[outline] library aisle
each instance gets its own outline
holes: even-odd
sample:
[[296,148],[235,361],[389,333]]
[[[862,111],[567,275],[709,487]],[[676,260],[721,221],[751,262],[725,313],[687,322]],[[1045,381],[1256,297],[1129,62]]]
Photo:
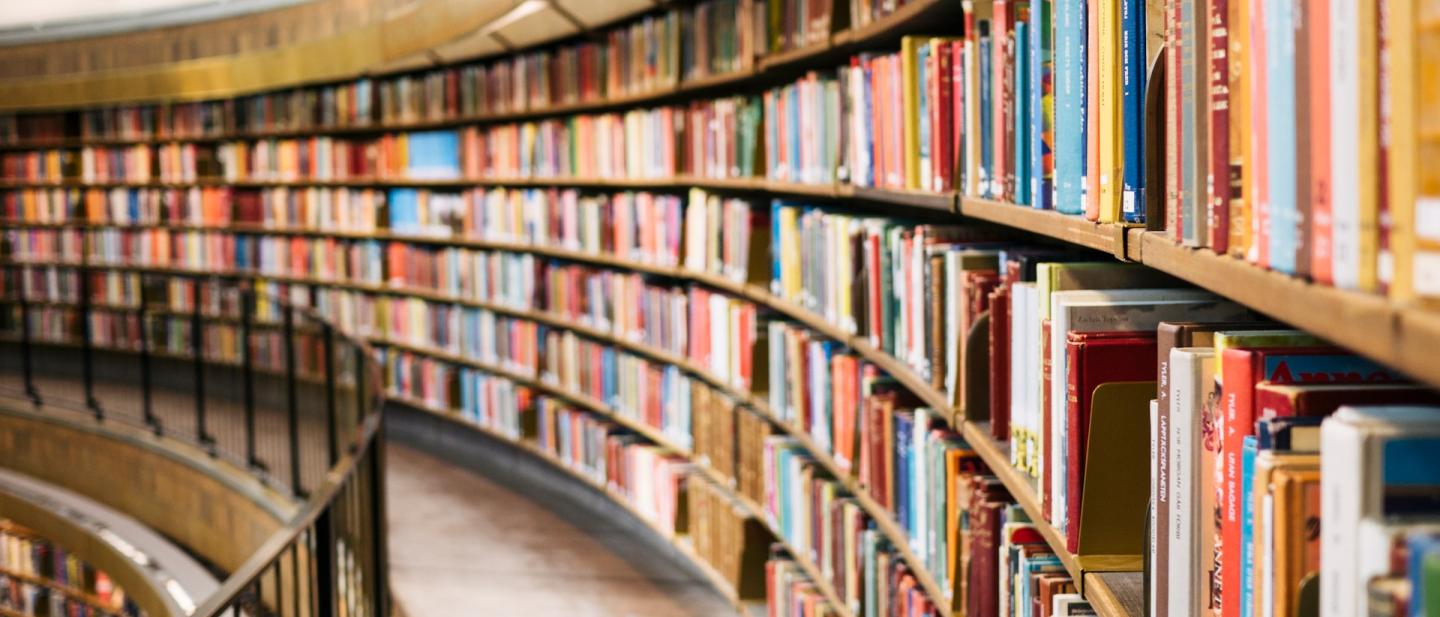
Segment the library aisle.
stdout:
[[555,512],[488,479],[392,441],[387,450],[391,587],[397,604],[407,617],[482,615],[568,616],[613,616],[734,615],[734,608],[707,584],[664,556],[652,553],[635,529],[577,511]]

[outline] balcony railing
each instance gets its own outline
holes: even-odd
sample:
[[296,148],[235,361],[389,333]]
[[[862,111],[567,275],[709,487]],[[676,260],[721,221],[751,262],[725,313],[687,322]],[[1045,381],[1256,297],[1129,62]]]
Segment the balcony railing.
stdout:
[[91,271],[82,265],[26,266],[0,263],[0,342],[19,353],[4,353],[0,396],[27,399],[39,412],[66,417],[71,421],[127,425],[193,448],[242,470],[272,489],[293,496],[297,512],[224,581],[220,589],[197,608],[193,615],[247,615],[384,617],[388,615],[380,371],[367,344],[342,333],[308,307],[253,290],[246,282],[221,277]]

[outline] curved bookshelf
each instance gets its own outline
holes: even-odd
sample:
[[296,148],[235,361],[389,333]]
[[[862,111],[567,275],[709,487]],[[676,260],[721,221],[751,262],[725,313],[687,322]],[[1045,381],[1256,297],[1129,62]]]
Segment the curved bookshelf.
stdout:
[[[37,188],[340,187],[406,187],[448,189],[479,187],[559,187],[677,191],[695,187],[716,191],[841,202],[857,200],[890,206],[907,213],[947,213],[1012,228],[1144,265],[1185,280],[1300,328],[1326,332],[1335,342],[1440,387],[1440,363],[1433,362],[1433,350],[1440,347],[1440,314],[1421,306],[1400,305],[1383,296],[1319,286],[1207,250],[1182,247],[1166,235],[1132,224],[1098,223],[1079,217],[950,192],[881,189],[843,184],[806,184],[754,178],[711,178],[677,175],[631,179],[557,177],[424,179],[355,177],[343,179],[287,180],[202,178],[193,181],[0,183],[0,190]],[[368,232],[281,228],[253,225],[39,223],[5,222],[8,228],[144,228],[375,240],[520,253],[666,277],[698,284],[764,307],[843,345],[896,379],[961,433],[1034,521],[1053,550],[1102,615],[1138,615],[1144,612],[1131,595],[1115,591],[1124,581],[1098,570],[1138,571],[1134,562],[1087,564],[1065,550],[1065,540],[1043,518],[1031,479],[1009,465],[1008,444],[993,439],[986,424],[963,421],[951,400],[898,359],[828,321],[810,309],[774,296],[766,287],[713,274],[569,248],[473,238],[408,235],[379,230]],[[902,34],[920,31],[955,7],[940,0],[916,0],[874,23],[833,33],[817,44],[753,59],[750,68],[688,80],[644,93],[502,113],[473,114],[424,121],[250,131],[198,136],[69,140],[56,144],[0,144],[2,151],[118,145],[213,142],[324,135],[353,135],[463,127],[624,109],[692,99],[721,89],[771,84],[817,66],[832,66],[856,51],[894,44]],[[427,300],[482,309],[569,330],[587,338],[680,368],[753,410],[792,437],[851,493],[913,568],[926,594],[938,604],[949,604],[938,582],[919,564],[902,528],[804,431],[781,420],[760,394],[741,390],[684,357],[558,315],[458,297],[426,289],[249,272],[211,272],[198,269],[92,264],[90,268],[244,277]],[[501,367],[484,364],[447,351],[377,338],[376,343],[483,371],[527,385],[607,417],[671,450],[685,452],[660,431],[626,418],[605,403]],[[802,562],[797,561],[837,608],[842,608],[815,564]],[[760,506],[735,495],[757,518],[769,524]]]

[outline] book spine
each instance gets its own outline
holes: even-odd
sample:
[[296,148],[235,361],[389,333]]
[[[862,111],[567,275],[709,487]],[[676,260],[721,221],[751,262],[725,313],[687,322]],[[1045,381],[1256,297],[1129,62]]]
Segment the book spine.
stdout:
[[1008,154],[1005,136],[1011,131],[1008,110],[1012,103],[1010,82],[1012,66],[1010,61],[1013,30],[1010,0],[995,0],[993,8],[993,16],[990,40],[992,49],[991,76],[991,156],[990,160],[991,178],[990,198],[1008,202],[1010,196],[1005,187],[1005,179],[1008,173]]
[[1067,425],[1069,429],[1066,434],[1066,494],[1064,502],[1065,515],[1060,529],[1066,538],[1066,549],[1073,554],[1079,552],[1080,518],[1084,451],[1085,445],[1082,428],[1085,424],[1082,388],[1088,388],[1088,384],[1084,384],[1082,376],[1084,372],[1082,365],[1084,358],[1083,344],[1072,342],[1067,345],[1068,362],[1066,400]]
[[1361,97],[1360,64],[1362,60],[1360,25],[1361,4],[1339,0],[1328,0],[1330,48],[1328,52],[1330,83],[1329,87],[1331,156],[1330,162],[1331,280],[1337,288],[1356,289],[1360,287],[1360,186],[1358,170],[1361,164]]
[[1267,126],[1267,141],[1266,145],[1268,190],[1265,203],[1268,213],[1268,251],[1262,246],[1263,265],[1286,274],[1294,274],[1297,239],[1296,208],[1295,69],[1294,2],[1290,0],[1265,0],[1265,56],[1267,91],[1266,106]]
[[1269,82],[1268,77],[1269,62],[1267,12],[1271,0],[1247,0],[1249,4],[1250,45],[1248,50],[1249,108],[1251,116],[1250,130],[1250,166],[1246,178],[1252,181],[1249,197],[1251,238],[1247,260],[1261,266],[1268,265],[1269,217],[1269,189],[1270,185],[1268,143]]
[[1228,252],[1230,215],[1229,210],[1232,196],[1230,188],[1231,143],[1231,104],[1230,81],[1229,3],[1244,0],[1209,0],[1210,40],[1209,72],[1210,80],[1208,89],[1210,117],[1209,152],[1207,181],[1208,191],[1207,215],[1208,246],[1217,253],[1223,254]]
[[1085,111],[1085,137],[1086,161],[1084,169],[1085,177],[1085,197],[1084,216],[1090,220],[1098,220],[1100,213],[1100,134],[1099,121],[1101,113],[1099,105],[1100,66],[1098,54],[1100,46],[1100,15],[1105,2],[1101,1],[1088,1],[1085,33],[1087,38],[1086,48],[1085,81],[1086,104]]
[[1181,28],[1182,0],[1168,0],[1164,9],[1166,46],[1165,57],[1165,127],[1166,131],[1165,180],[1166,185],[1165,204],[1165,233],[1177,243],[1183,242],[1183,176],[1181,172],[1183,159],[1182,145],[1184,138],[1182,111],[1182,80],[1183,38]]
[[1064,214],[1084,214],[1083,188],[1085,181],[1083,167],[1085,155],[1084,113],[1085,41],[1084,18],[1087,0],[1056,0],[1054,7],[1055,40],[1054,49],[1054,108],[1055,114],[1054,181],[1056,188],[1053,208]]
[[1037,0],[1031,12],[1035,25],[1031,32],[1031,108],[1035,121],[1032,127],[1030,151],[1031,157],[1031,205],[1038,209],[1052,209],[1054,198],[1054,153],[1055,123],[1053,20],[1053,0]]
[[1310,259],[1309,272],[1315,282],[1327,285],[1333,284],[1332,211],[1331,110],[1330,21],[1330,0],[1306,0],[1304,7],[1309,33],[1306,52],[1309,57],[1309,79],[1306,94],[1309,111],[1310,171],[1310,215],[1307,220],[1310,230],[1310,253],[1301,257]]
[[1248,436],[1244,438],[1241,462],[1241,484],[1240,509],[1241,531],[1240,580],[1241,589],[1239,590],[1240,600],[1239,614],[1243,617],[1253,617],[1255,601],[1255,555],[1254,494],[1255,460],[1257,456],[1257,443],[1254,436]]
[[1031,201],[1031,181],[1032,169],[1030,157],[1030,136],[1034,131],[1036,117],[1032,114],[1031,75],[1033,51],[1030,34],[1032,25],[1027,16],[1020,16],[1025,11],[1018,11],[1013,38],[1014,53],[1012,58],[1014,75],[1011,108],[1012,137],[1010,135],[1011,169],[1010,193],[1012,202],[1019,205],[1029,205]]
[[1123,137],[1122,178],[1120,221],[1142,224],[1145,220],[1145,153],[1144,124],[1146,83],[1148,70],[1146,44],[1147,32],[1144,1],[1140,0],[1121,0],[1121,108],[1123,120],[1121,127]]

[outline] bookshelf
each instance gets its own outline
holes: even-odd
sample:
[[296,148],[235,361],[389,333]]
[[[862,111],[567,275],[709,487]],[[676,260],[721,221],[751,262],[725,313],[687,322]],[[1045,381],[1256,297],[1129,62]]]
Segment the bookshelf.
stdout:
[[[434,179],[362,175],[333,179],[238,179],[203,177],[188,181],[0,181],[0,193],[50,188],[145,189],[233,188],[238,189],[376,189],[407,188],[459,191],[479,187],[680,193],[696,187],[719,195],[825,204],[831,211],[848,212],[856,202],[895,216],[952,222],[984,222],[1046,240],[1048,246],[1079,247],[1170,275],[1297,328],[1323,334],[1337,344],[1440,388],[1440,369],[1432,354],[1440,343],[1440,314],[1417,303],[1314,284],[1201,248],[1186,248],[1167,233],[1147,229],[1145,224],[1096,221],[960,191],[851,185],[843,180],[809,183],[771,179],[761,164],[756,176],[715,178],[678,172],[625,177],[542,175],[515,177],[497,175]],[[2,222],[10,230],[158,230],[268,237],[332,239],[517,254],[650,276],[727,295],[790,321],[876,367],[937,414],[935,419],[959,432],[1024,511],[1071,578],[1101,615],[1144,615],[1139,561],[1133,557],[1080,557],[1068,550],[1065,533],[1048,522],[1035,477],[1010,465],[1010,443],[996,440],[986,422],[965,420],[970,414],[908,363],[812,309],[776,295],[766,283],[663,263],[565,247],[557,243],[506,241],[463,236],[421,236],[381,229],[362,231],[274,227],[252,223],[196,224],[185,223],[119,224],[76,222],[41,223],[11,219]],[[896,50],[903,35],[936,30],[936,23],[958,23],[959,4],[932,0],[915,0],[867,24],[835,30],[808,45],[749,58],[740,69],[597,100],[540,105],[496,112],[451,114],[422,120],[255,130],[227,127],[205,135],[78,139],[0,144],[0,153],[55,148],[204,144],[310,137],[365,138],[406,132],[484,127],[704,101],[733,91],[754,92],[801,77],[808,71],[842,67],[853,53]],[[780,433],[792,439],[851,495],[909,568],[924,596],[938,606],[950,605],[941,581],[928,569],[896,513],[876,502],[820,441],[770,407],[766,392],[745,388],[681,354],[555,313],[509,306],[416,286],[239,269],[88,263],[89,270],[234,277],[480,310],[557,330],[679,370],[762,416]],[[609,403],[500,364],[479,361],[464,354],[379,333],[370,339],[377,345],[500,377],[576,406],[630,430],[670,453],[692,457],[687,446]],[[819,565],[793,549],[794,561],[841,616],[850,612]],[[783,535],[755,501],[731,489],[730,494],[783,545]],[[455,418],[452,412],[400,394],[401,402]],[[41,259],[10,259],[7,264],[30,266],[54,265]],[[702,475],[722,487],[725,479],[698,462]],[[1151,127],[1160,111],[1152,104],[1144,108]]]

